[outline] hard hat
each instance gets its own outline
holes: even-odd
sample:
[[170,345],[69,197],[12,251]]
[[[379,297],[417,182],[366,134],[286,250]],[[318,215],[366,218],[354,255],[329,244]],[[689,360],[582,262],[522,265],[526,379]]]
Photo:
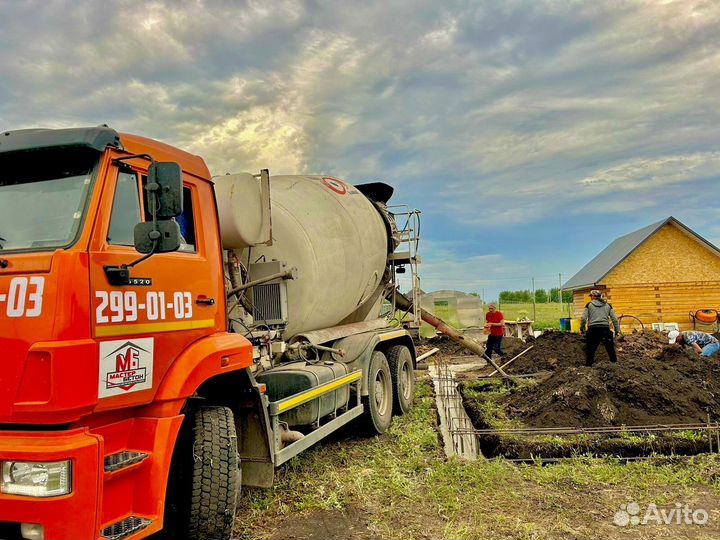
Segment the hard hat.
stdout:
[[676,330],[673,330],[668,333],[669,343],[670,344],[675,344],[677,339],[680,334],[680,332]]

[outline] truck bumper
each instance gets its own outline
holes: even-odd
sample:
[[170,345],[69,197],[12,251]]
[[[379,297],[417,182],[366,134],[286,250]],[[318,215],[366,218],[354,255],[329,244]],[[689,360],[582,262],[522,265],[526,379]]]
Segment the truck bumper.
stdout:
[[7,530],[19,530],[21,523],[42,524],[45,539],[97,538],[99,529],[97,505],[98,501],[99,479],[101,475],[101,438],[88,432],[84,427],[76,430],[52,432],[0,431],[0,461],[28,461],[43,462],[72,460],[71,492],[63,496],[43,498],[0,493],[0,524]]

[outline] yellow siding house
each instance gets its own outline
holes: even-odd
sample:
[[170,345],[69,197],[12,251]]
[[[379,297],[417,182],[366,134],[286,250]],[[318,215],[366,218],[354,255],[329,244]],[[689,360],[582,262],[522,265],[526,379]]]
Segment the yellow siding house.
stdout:
[[[639,318],[649,330],[652,323],[677,322],[682,330],[693,328],[693,322],[688,313],[703,309],[720,309],[720,250],[676,219],[672,217],[618,238],[562,286],[573,291],[575,317],[579,318],[586,303],[590,300],[589,293],[592,289],[602,290],[618,315],[632,315]],[[696,328],[708,331],[709,326],[700,324]],[[623,324],[637,321],[624,319]]]

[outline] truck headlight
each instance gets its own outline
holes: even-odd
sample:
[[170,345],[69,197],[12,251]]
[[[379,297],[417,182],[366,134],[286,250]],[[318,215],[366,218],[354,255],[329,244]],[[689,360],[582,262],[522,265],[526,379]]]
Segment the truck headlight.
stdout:
[[21,495],[36,497],[48,497],[64,495],[71,492],[72,465],[70,460],[52,462],[40,462],[6,461],[2,463],[2,477],[0,483],[0,492],[8,494]]

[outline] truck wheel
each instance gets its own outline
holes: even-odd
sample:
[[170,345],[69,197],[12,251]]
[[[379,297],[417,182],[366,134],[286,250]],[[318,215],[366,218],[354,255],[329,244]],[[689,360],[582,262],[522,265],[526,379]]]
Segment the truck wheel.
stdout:
[[188,518],[187,538],[194,540],[225,539],[231,538],[240,484],[240,474],[236,430],[232,411],[226,407],[203,407],[196,411],[191,421],[193,437],[190,455],[191,461],[187,465],[190,469],[190,500]]
[[368,396],[362,398],[364,407],[363,420],[368,434],[382,434],[388,429],[392,421],[393,400],[392,379],[390,368],[386,357],[381,351],[374,351],[371,357],[368,376]]
[[413,362],[410,350],[405,345],[397,345],[387,348],[387,358],[391,373],[392,378],[393,400],[393,410],[395,414],[400,415],[408,412],[412,407],[415,384]]

